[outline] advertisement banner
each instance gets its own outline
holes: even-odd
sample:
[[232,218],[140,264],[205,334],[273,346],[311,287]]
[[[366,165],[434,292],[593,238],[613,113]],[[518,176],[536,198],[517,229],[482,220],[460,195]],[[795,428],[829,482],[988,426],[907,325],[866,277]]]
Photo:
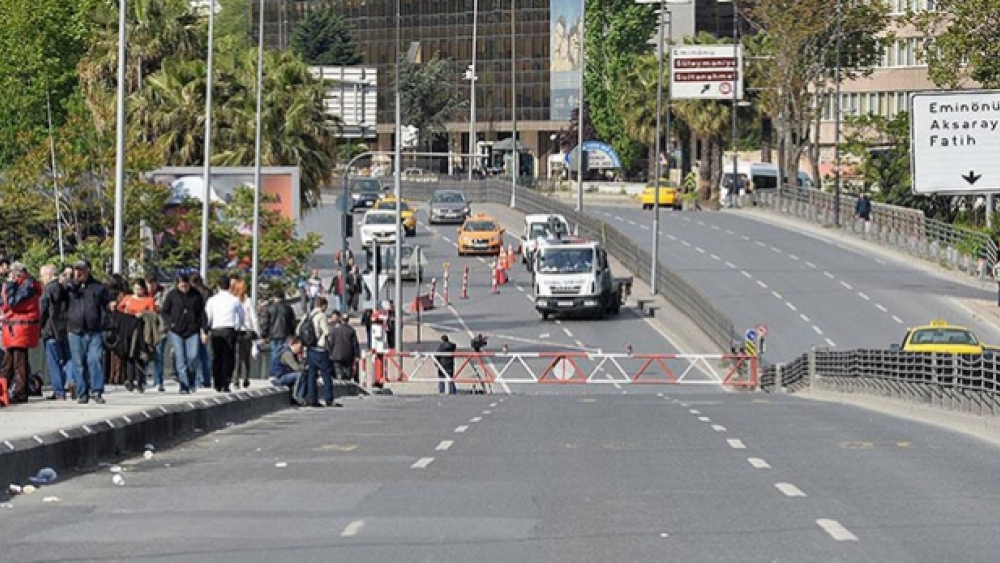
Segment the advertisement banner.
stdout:
[[583,24],[580,4],[579,0],[552,0],[550,6],[551,21],[550,32],[550,80],[551,120],[566,121],[570,119],[572,111],[578,104],[580,81],[580,60]]

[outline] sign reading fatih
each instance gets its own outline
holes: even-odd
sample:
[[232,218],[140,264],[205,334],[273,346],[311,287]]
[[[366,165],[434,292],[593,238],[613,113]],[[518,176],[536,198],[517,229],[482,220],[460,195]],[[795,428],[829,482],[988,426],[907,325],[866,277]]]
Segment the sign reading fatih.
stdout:
[[950,194],[1000,192],[1000,119],[1000,91],[975,91],[914,93],[911,97],[911,146],[912,188],[915,193],[927,194],[942,193]]
[[742,48],[723,45],[692,45],[671,48],[670,91],[673,99],[733,100],[735,87],[737,100],[743,97]]

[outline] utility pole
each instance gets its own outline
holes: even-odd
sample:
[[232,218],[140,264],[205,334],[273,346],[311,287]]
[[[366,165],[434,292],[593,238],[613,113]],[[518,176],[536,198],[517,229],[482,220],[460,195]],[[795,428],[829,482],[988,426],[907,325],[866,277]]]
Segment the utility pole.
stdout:
[[[125,81],[127,26],[127,0],[120,0],[119,7],[119,47],[118,52],[116,126],[116,155],[114,219],[114,228],[113,241],[114,245],[113,264],[113,273],[122,273],[124,260],[124,201],[125,179],[125,106],[126,100]],[[62,236],[59,243],[62,244]]]
[[842,28],[842,0],[836,0],[836,23],[837,27],[835,44],[836,56],[835,79],[835,121],[834,144],[835,178],[834,205],[834,222],[837,227],[841,227],[841,173],[840,150],[841,106],[841,50]]
[[578,169],[577,186],[577,198],[576,211],[582,213],[583,211],[583,181],[584,165],[583,167],[584,153],[583,147],[584,137],[583,133],[584,127],[584,100],[585,88],[584,84],[585,70],[585,32],[586,0],[581,0],[580,5],[580,20],[579,27],[580,47],[579,62],[580,66],[579,73],[579,82],[578,121],[577,171]]
[[511,58],[512,70],[511,75],[512,97],[512,157],[511,161],[512,175],[512,189],[509,207],[514,208],[516,205],[516,196],[518,176],[519,159],[517,125],[517,102],[516,77],[517,73],[516,50],[516,0],[511,0]]
[[[474,0],[473,11],[472,44],[471,65],[469,69],[470,91],[470,112],[469,153],[473,154],[477,153],[476,119],[476,99],[477,43],[478,21],[478,0]],[[477,160],[473,158],[469,160],[468,180],[472,182],[474,168]]]

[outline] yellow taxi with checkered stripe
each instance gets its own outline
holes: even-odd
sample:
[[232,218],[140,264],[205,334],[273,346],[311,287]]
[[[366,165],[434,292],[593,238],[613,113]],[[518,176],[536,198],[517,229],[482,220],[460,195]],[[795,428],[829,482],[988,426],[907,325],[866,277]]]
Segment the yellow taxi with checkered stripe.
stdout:
[[495,255],[499,254],[503,246],[503,236],[504,230],[498,221],[487,215],[481,213],[470,216],[458,230],[458,252],[460,256],[470,254],[484,254]]
[[973,331],[963,326],[953,325],[942,319],[934,319],[927,325],[917,326],[909,329],[905,335],[901,346],[895,347],[905,352],[918,352],[960,354],[972,354],[995,353],[1000,349],[995,346],[986,345],[980,341]]

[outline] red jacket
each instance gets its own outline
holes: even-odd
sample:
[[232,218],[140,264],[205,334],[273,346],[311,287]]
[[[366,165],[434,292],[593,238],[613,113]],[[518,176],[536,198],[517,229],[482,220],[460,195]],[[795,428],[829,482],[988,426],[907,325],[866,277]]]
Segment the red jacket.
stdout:
[[23,274],[15,281],[5,283],[0,294],[0,310],[3,314],[2,341],[4,348],[33,348],[38,345],[40,337],[40,299],[42,291],[41,284],[28,274]]

